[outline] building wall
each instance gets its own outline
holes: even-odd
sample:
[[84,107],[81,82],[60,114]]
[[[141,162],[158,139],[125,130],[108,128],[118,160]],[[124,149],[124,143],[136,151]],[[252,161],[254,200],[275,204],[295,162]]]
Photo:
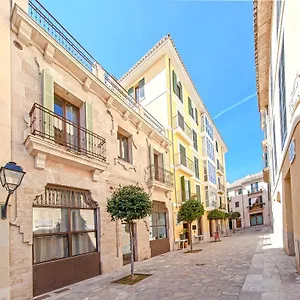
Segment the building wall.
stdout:
[[[268,193],[268,185],[263,182],[262,176],[259,178],[255,178],[251,180],[251,175],[249,178],[241,179],[238,184],[233,183],[227,187],[228,195],[230,200],[229,205],[229,210],[233,212],[238,211],[241,215],[241,227],[250,227],[250,220],[251,214],[263,213],[263,221],[264,225],[269,225],[271,221],[270,218],[270,213]],[[249,199],[259,197],[262,196],[262,201],[264,204],[263,209],[259,209],[249,210]],[[251,193],[251,184],[256,184],[254,183],[258,182],[258,192]],[[242,189],[242,194],[238,194],[238,189]],[[237,202],[239,203],[239,207],[236,207],[235,204]],[[250,194],[247,193],[250,192]]]
[[[35,197],[43,193],[47,184],[52,184],[90,190],[100,209],[100,236],[99,243],[102,273],[110,272],[122,267],[122,242],[119,222],[113,222],[106,211],[107,198],[110,196],[112,189],[120,185],[140,183],[151,196],[151,199],[163,202],[168,211],[168,241],[173,242],[172,226],[172,207],[170,203],[170,193],[158,188],[148,188],[146,170],[149,165],[149,145],[166,156],[165,164],[169,165],[168,141],[156,133],[149,135],[145,128],[150,125],[142,122],[142,128],[138,130],[139,119],[129,107],[122,111],[116,95],[112,94],[109,99],[104,97],[108,93],[102,82],[94,81],[93,88],[85,88],[84,79],[96,79],[81,64],[70,58],[70,54],[60,48],[60,63],[57,56],[51,61],[45,59],[44,51],[38,44],[42,38],[34,35],[28,44],[15,33],[10,31],[9,17],[11,8],[7,4],[1,3],[0,23],[3,42],[4,47],[0,57],[7,66],[6,71],[1,78],[2,93],[0,99],[2,105],[0,127],[3,144],[8,148],[1,152],[1,165],[10,160],[16,161],[26,172],[23,182],[10,202],[7,220],[0,220],[1,242],[1,262],[0,299],[29,299],[33,296],[32,223],[32,207]],[[65,158],[72,154],[64,147],[49,141],[41,141],[45,144],[40,152],[32,149],[27,142],[36,139],[30,133],[30,124],[29,113],[34,103],[43,104],[43,93],[42,76],[46,69],[51,74],[55,83],[55,92],[64,94],[66,99],[80,108],[81,114],[86,102],[92,106],[93,124],[93,131],[106,139],[106,157],[105,172],[94,174],[90,167],[83,166],[82,161],[86,158],[73,153],[73,161]],[[149,218],[137,221],[136,240],[136,259],[141,261],[150,257],[149,228]],[[118,126],[132,134],[132,164],[119,159],[117,134]],[[18,50],[12,41],[19,41],[24,49]],[[49,150],[51,146],[61,153],[57,156]],[[106,103],[113,98],[115,102],[110,105]],[[89,159],[97,165],[97,160]],[[68,63],[68,69],[62,63]],[[51,37],[44,35],[52,42]],[[80,123],[85,127],[84,120]],[[5,193],[1,190],[3,198]]]

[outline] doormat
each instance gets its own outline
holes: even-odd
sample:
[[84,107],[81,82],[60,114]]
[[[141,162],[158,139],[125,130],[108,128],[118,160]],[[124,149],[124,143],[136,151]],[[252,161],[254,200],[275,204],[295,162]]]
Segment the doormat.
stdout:
[[125,284],[129,285],[133,285],[146,278],[152,275],[153,274],[134,274],[132,278],[131,275],[126,276],[120,279],[114,281],[111,283]]

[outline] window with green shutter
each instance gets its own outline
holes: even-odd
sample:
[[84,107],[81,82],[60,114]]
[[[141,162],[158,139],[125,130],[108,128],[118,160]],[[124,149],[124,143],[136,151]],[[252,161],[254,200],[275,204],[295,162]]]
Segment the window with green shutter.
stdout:
[[194,108],[195,120],[197,125],[199,125],[198,114],[198,112],[196,108]]
[[177,76],[174,70],[172,71],[173,85],[173,90],[176,95],[178,94],[177,85]]
[[132,87],[130,87],[128,91],[128,93],[133,99],[134,97],[134,88]]
[[196,191],[197,199],[200,203],[201,201],[201,192],[200,185],[196,185]]
[[196,151],[198,151],[198,147],[197,134],[194,130],[192,130],[193,142],[193,146]]
[[180,177],[181,191],[181,200],[183,203],[186,199],[185,186],[185,177],[183,176]]
[[192,118],[194,118],[193,109],[192,102],[189,96],[188,98],[188,110],[191,117],[192,115]]
[[194,158],[194,167],[195,171],[194,169],[195,175],[195,177],[199,179],[200,175],[199,177],[199,159],[195,157]]

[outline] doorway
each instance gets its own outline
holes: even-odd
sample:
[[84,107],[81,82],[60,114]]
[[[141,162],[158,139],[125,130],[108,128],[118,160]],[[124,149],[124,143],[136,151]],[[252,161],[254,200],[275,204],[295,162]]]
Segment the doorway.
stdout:
[[198,235],[203,235],[203,220],[201,216],[198,220],[198,225],[197,223],[198,227],[197,225],[198,229]]
[[263,214],[261,213],[257,214],[251,214],[250,217],[250,226],[264,225],[263,224]]
[[213,237],[213,221],[211,220],[209,220],[209,227],[210,237]]

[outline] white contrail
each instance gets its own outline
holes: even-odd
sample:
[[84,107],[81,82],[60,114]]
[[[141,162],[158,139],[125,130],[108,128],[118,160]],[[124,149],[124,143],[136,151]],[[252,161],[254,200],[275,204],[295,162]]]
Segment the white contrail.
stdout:
[[242,104],[252,98],[256,96],[256,93],[253,94],[247,97],[241,101],[227,108],[219,113],[214,117],[212,118],[215,119],[219,117],[225,113]]

